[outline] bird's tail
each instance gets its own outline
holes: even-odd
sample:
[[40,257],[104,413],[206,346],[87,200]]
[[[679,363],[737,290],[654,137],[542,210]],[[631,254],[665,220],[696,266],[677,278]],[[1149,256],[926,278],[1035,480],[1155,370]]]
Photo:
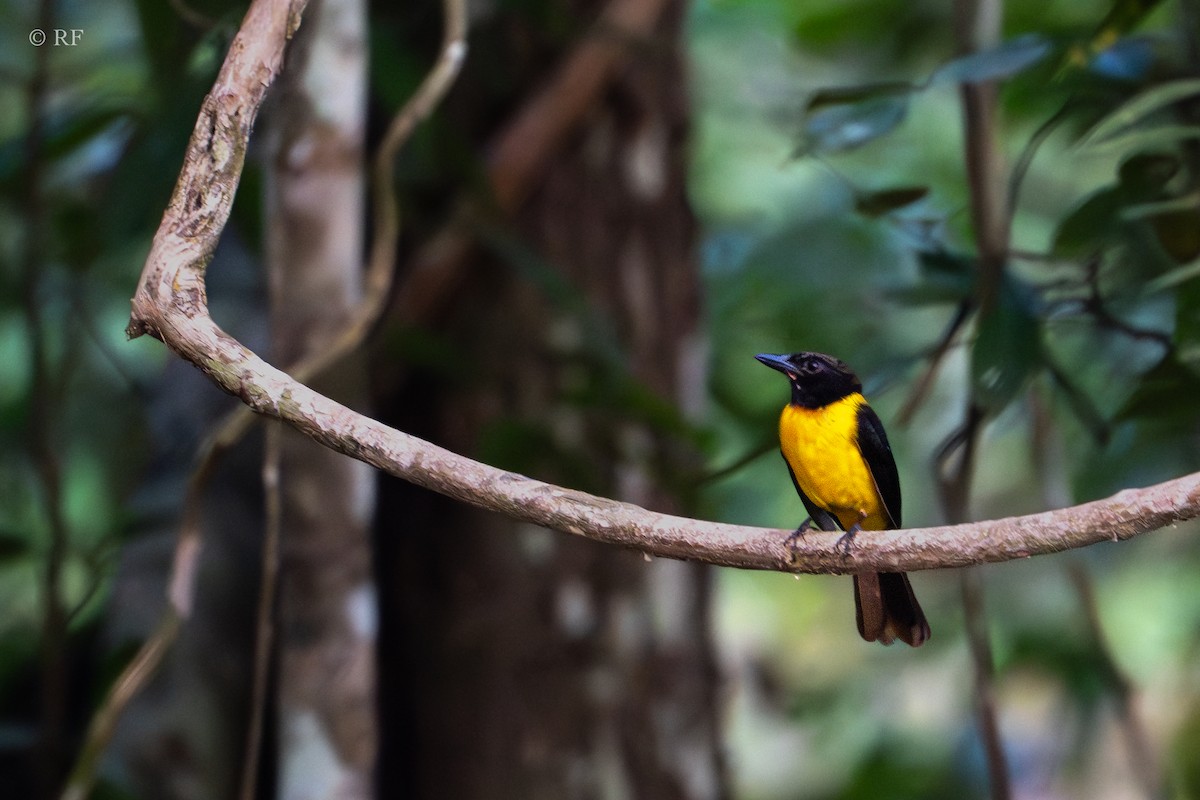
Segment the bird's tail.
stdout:
[[897,638],[913,647],[918,647],[930,637],[930,628],[905,573],[863,573],[854,576],[854,589],[858,630],[865,641],[877,641],[890,646]]

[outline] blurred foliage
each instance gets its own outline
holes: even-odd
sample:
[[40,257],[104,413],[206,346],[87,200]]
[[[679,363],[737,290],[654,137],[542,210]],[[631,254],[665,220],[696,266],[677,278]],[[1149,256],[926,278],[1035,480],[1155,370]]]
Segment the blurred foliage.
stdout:
[[[893,440],[905,490],[906,524],[941,523],[931,459],[960,427],[968,402],[983,408],[987,420],[972,489],[972,513],[978,518],[1005,516],[1093,499],[1200,469],[1200,282],[1200,163],[1197,5],[1189,2],[1004,3],[1005,40],[994,49],[962,57],[955,48],[950,4],[707,0],[691,16],[697,114],[692,195],[709,232],[704,248],[713,352],[714,467],[748,463],[714,480],[705,496],[713,517],[783,527],[796,524],[803,513],[775,452],[774,421],[786,387],[750,358],[756,352],[815,350],[834,353],[856,367]],[[935,634],[921,651],[882,651],[856,642],[848,581],[721,573],[720,640],[736,682],[731,742],[740,797],[979,797],[987,793],[986,767],[974,727],[969,663],[954,576],[935,572],[914,577]],[[1124,545],[986,569],[1002,729],[1018,795],[1124,798],[1142,793],[1118,715],[1119,670],[1132,680],[1167,793],[1194,797],[1195,724],[1200,678],[1193,665],[1200,634],[1195,575],[1200,549],[1181,533],[1166,532]],[[970,224],[958,83],[995,80],[1001,87],[997,132],[1012,199],[1011,249],[992,308],[979,313],[979,269]],[[1103,637],[1096,639],[1062,562],[1084,563],[1093,575]],[[946,352],[924,395],[918,392],[934,356]]]
[[[187,25],[168,2],[17,2],[0,8],[0,409],[0,775],[7,794],[39,797],[38,770],[61,771],[93,708],[134,642],[101,629],[122,543],[178,506],[166,465],[156,465],[162,498],[143,493],[151,453],[185,453],[173,468],[179,481],[203,423],[181,429],[151,417],[153,392],[166,352],[149,338],[129,344],[124,335],[132,289],[179,168],[179,160],[201,102],[243,9],[239,3],[198,2],[195,9],[218,23],[203,31]],[[66,704],[59,751],[46,746],[47,691],[61,693]],[[76,46],[54,45],[54,29],[80,30]],[[35,28],[49,31],[47,44],[35,48],[28,38]]]

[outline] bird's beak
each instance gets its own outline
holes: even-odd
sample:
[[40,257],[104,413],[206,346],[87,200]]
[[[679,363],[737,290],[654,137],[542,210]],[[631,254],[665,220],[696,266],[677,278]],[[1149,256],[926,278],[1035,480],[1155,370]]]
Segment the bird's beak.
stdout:
[[765,365],[781,372],[787,375],[791,379],[795,379],[795,373],[793,367],[786,359],[786,355],[779,355],[762,353],[755,356],[756,359]]

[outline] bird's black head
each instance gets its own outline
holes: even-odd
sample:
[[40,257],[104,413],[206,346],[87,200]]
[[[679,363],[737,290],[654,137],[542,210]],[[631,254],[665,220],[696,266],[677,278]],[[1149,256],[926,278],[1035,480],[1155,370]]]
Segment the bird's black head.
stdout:
[[861,383],[852,370],[841,360],[820,353],[802,352],[788,355],[758,354],[755,358],[762,363],[787,375],[792,388],[792,404],[808,408],[820,408],[857,392],[861,392]]

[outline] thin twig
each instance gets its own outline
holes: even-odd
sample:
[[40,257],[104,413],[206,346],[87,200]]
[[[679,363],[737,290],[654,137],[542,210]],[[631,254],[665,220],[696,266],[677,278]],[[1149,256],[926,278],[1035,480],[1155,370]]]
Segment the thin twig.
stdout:
[[1162,786],[1153,749],[1135,708],[1136,700],[1134,686],[1116,661],[1102,625],[1091,577],[1085,565],[1077,561],[1072,561],[1068,570],[1082,606],[1090,637],[1103,665],[1103,672],[1116,701],[1118,719],[1128,747],[1131,768],[1146,798],[1153,800],[1162,796]]
[[1117,331],[1133,339],[1153,341],[1163,347],[1168,354],[1174,351],[1174,343],[1170,335],[1160,331],[1137,327],[1121,319],[1110,311],[1100,286],[1099,274],[1100,270],[1100,259],[1098,255],[1090,259],[1085,266],[1086,282],[1089,296],[1083,302],[1083,309],[1093,316],[1097,324]]
[[897,423],[902,427],[907,426],[927,396],[940,369],[942,361],[953,345],[958,332],[969,318],[974,305],[971,300],[963,300],[959,304],[954,315],[951,319],[929,358],[926,368],[919,379],[914,383],[904,404],[897,415]]
[[[23,206],[25,221],[21,278],[28,357],[31,368],[29,447],[49,528],[49,540],[41,576],[40,685],[40,715],[37,748],[37,767],[40,797],[50,797],[61,776],[67,708],[67,680],[66,647],[68,614],[63,596],[63,570],[71,536],[65,512],[59,447],[56,442],[58,394],[54,386],[47,346],[48,328],[43,313],[42,287],[46,264],[47,211],[42,190],[46,104],[50,86],[50,47],[40,47],[34,52],[33,69],[26,88],[26,112],[29,122],[23,147]],[[40,0],[36,23],[41,30],[53,30],[56,18],[55,0]]]
[[100,541],[95,547],[83,553],[83,561],[88,573],[86,586],[78,599],[67,611],[66,618],[66,623],[69,627],[88,606],[96,596],[102,587],[106,586],[106,578],[114,572],[110,567],[114,541],[110,539]]
[[[1010,238],[1012,210],[1001,176],[1001,155],[997,138],[997,84],[993,81],[960,85],[964,125],[964,149],[978,269],[974,301],[981,320],[993,313],[999,303]],[[997,722],[992,681],[993,664],[979,576],[967,570],[962,577],[962,594],[969,642],[974,666],[979,733],[984,743],[993,800],[1007,800],[1011,795],[1008,766]],[[938,466],[945,468],[955,448],[962,455],[949,474],[939,471],[939,488],[946,518],[958,523],[967,520],[974,463],[985,413],[970,388],[960,447],[944,450],[945,460]],[[998,45],[1001,36],[1003,0],[955,0],[954,19],[959,50],[968,53]]]
[[[372,185],[375,208],[373,241],[364,280],[364,297],[345,326],[326,348],[292,366],[289,371],[303,382],[309,381],[359,347],[377,322],[385,306],[394,271],[399,231],[399,210],[392,184],[396,158],[418,124],[427,118],[449,89],[458,73],[466,53],[466,21],[465,0],[444,0],[445,21],[443,42],[438,60],[412,97],[395,115],[374,159]],[[240,440],[255,422],[253,412],[241,405],[223,420],[198,457],[199,464],[218,458]]]
[[999,729],[993,681],[993,656],[988,635],[982,585],[978,569],[968,569],[960,573],[960,584],[966,628],[974,669],[976,709],[991,781],[990,791],[993,800],[1001,800],[1012,795],[1002,738]]
[[1060,124],[1066,120],[1072,108],[1072,104],[1067,102],[1041,124],[1033,133],[1018,157],[1011,172],[1008,184],[1006,214],[1008,220],[1012,220],[1015,216],[1021,188],[1038,150]]
[[[375,203],[374,236],[364,282],[364,296],[345,326],[326,348],[293,366],[289,371],[304,383],[311,380],[358,348],[370,332],[384,309],[393,275],[399,230],[398,204],[391,184],[397,155],[419,122],[425,119],[452,85],[466,52],[466,14],[463,0],[444,0],[446,20],[443,43],[437,63],[413,96],[395,116],[376,154],[372,178]],[[198,456],[198,472],[205,480],[192,481],[185,507],[194,507],[211,471],[207,466],[217,460],[243,437],[256,420],[250,408],[239,406],[221,422]],[[180,586],[171,594],[178,599],[182,597],[184,587]]]
[[696,486],[717,482],[737,472],[769,452],[778,450],[778,442],[773,440],[754,447],[724,466],[715,468],[697,476],[694,481]]
[[[249,132],[267,90],[280,69],[285,44],[298,27],[306,0],[254,0],[248,9],[210,93],[206,97],[190,141],[186,161],[194,167],[183,169],[172,196],[172,203],[189,202],[195,215],[189,226],[172,228],[170,212],[166,213],[155,242],[160,246],[169,240],[180,258],[210,259],[227,218],[242,169]],[[91,792],[100,758],[110,742],[124,708],[153,675],[190,612],[192,583],[198,563],[200,536],[199,496],[216,459],[203,457],[191,477],[168,587],[170,604],[164,618],[115,681],[95,712],[61,800],[82,800]],[[198,250],[179,243],[190,241],[202,242]]]
[[[547,166],[587,117],[621,65],[630,57],[630,42],[642,40],[651,35],[667,4],[667,0],[609,0],[590,33],[582,38],[577,48],[556,68],[541,90],[525,103],[488,146],[486,173],[492,211],[501,215],[514,214],[537,185]],[[465,199],[459,202],[449,223],[427,241],[410,260],[396,290],[389,317],[404,326],[419,325],[437,316],[465,278],[474,246],[471,221],[481,214],[477,204]],[[611,31],[621,31],[624,36],[614,37]]]
[[190,6],[185,0],[169,0],[171,7],[182,20],[190,26],[205,33],[215,27],[217,21]]
[[984,419],[984,413],[977,404],[969,400],[963,424],[946,437],[934,457],[934,468],[939,499],[946,519],[959,524],[969,518],[969,498],[979,435]]
[[[395,263],[399,225],[398,205],[392,187],[392,176],[397,155],[419,122],[425,119],[448,90],[461,67],[465,52],[466,14],[463,0],[444,0],[446,20],[443,44],[439,60],[413,96],[395,116],[376,155],[373,171],[373,192],[375,196],[375,233],[366,273],[363,299],[350,316],[346,325],[326,348],[295,365],[290,371],[302,382],[310,381],[360,346],[384,309]],[[257,419],[251,409],[242,405],[226,416],[201,450],[185,500],[184,509],[198,509],[202,493],[217,461],[243,437]],[[172,580],[170,595],[177,607],[190,608],[191,574],[176,572],[182,580]],[[182,527],[181,540],[200,531],[198,513],[184,512],[188,519]]]
[[275,639],[275,610],[280,564],[280,534],[282,515],[282,506],[280,484],[280,444],[283,431],[279,424],[266,425],[262,473],[265,507],[265,516],[261,579],[256,621],[256,633],[250,717],[248,726],[243,765],[241,796],[242,800],[252,800],[256,797],[257,781],[269,688],[270,669]]
[[[395,199],[390,190],[396,154],[418,124],[449,88],[465,54],[466,15],[463,0],[446,0],[446,34],[439,61],[412,99],[397,113],[376,158],[373,177],[376,195],[375,239],[368,265],[364,298],[346,327],[326,352],[294,368],[297,375],[310,379],[360,345],[384,307],[394,265],[399,222]],[[112,725],[91,727],[73,774],[72,785],[85,787],[77,797],[85,796],[94,781],[94,765],[112,737],[116,721],[136,692],[152,676],[159,659],[148,661],[151,650],[168,648],[179,631],[179,619],[190,617],[196,569],[202,536],[201,503],[203,491],[222,456],[242,438],[256,419],[245,405],[226,416],[201,448],[185,494],[182,517],[168,588],[168,596],[174,613],[161,623],[117,681],[128,688],[126,692],[109,692],[95,716],[113,719]],[[252,75],[229,94],[249,100],[251,123],[276,72],[282,44],[297,29],[306,0],[292,0],[286,20],[267,23],[269,0],[257,0],[248,12],[234,44],[250,28],[256,29],[254,47],[231,48],[210,98],[232,79],[234,73],[265,64],[268,75]],[[175,191],[179,196],[189,185],[186,165]],[[193,140],[202,134],[206,115],[203,110]],[[198,257],[204,261],[211,256],[212,249],[204,245]],[[229,211],[227,207],[214,233],[219,234]],[[242,149],[250,131],[245,127]],[[271,28],[265,33],[258,30],[266,24]],[[220,217],[220,207],[212,208]],[[141,332],[129,330],[131,337]],[[202,202],[196,206],[208,210]]]
[[91,290],[85,282],[80,291],[72,292],[70,300],[73,312],[80,327],[102,358],[116,376],[124,385],[126,391],[133,399],[141,401],[143,405],[148,405],[149,392],[143,382],[126,367],[121,358],[101,333],[100,328],[96,323],[92,311],[83,297]]
[[169,607],[156,630],[146,641],[110,688],[105,698],[91,718],[84,746],[59,800],[83,800],[90,794],[104,746],[113,736],[122,711],[142,687],[154,675],[177,635],[181,620]]

